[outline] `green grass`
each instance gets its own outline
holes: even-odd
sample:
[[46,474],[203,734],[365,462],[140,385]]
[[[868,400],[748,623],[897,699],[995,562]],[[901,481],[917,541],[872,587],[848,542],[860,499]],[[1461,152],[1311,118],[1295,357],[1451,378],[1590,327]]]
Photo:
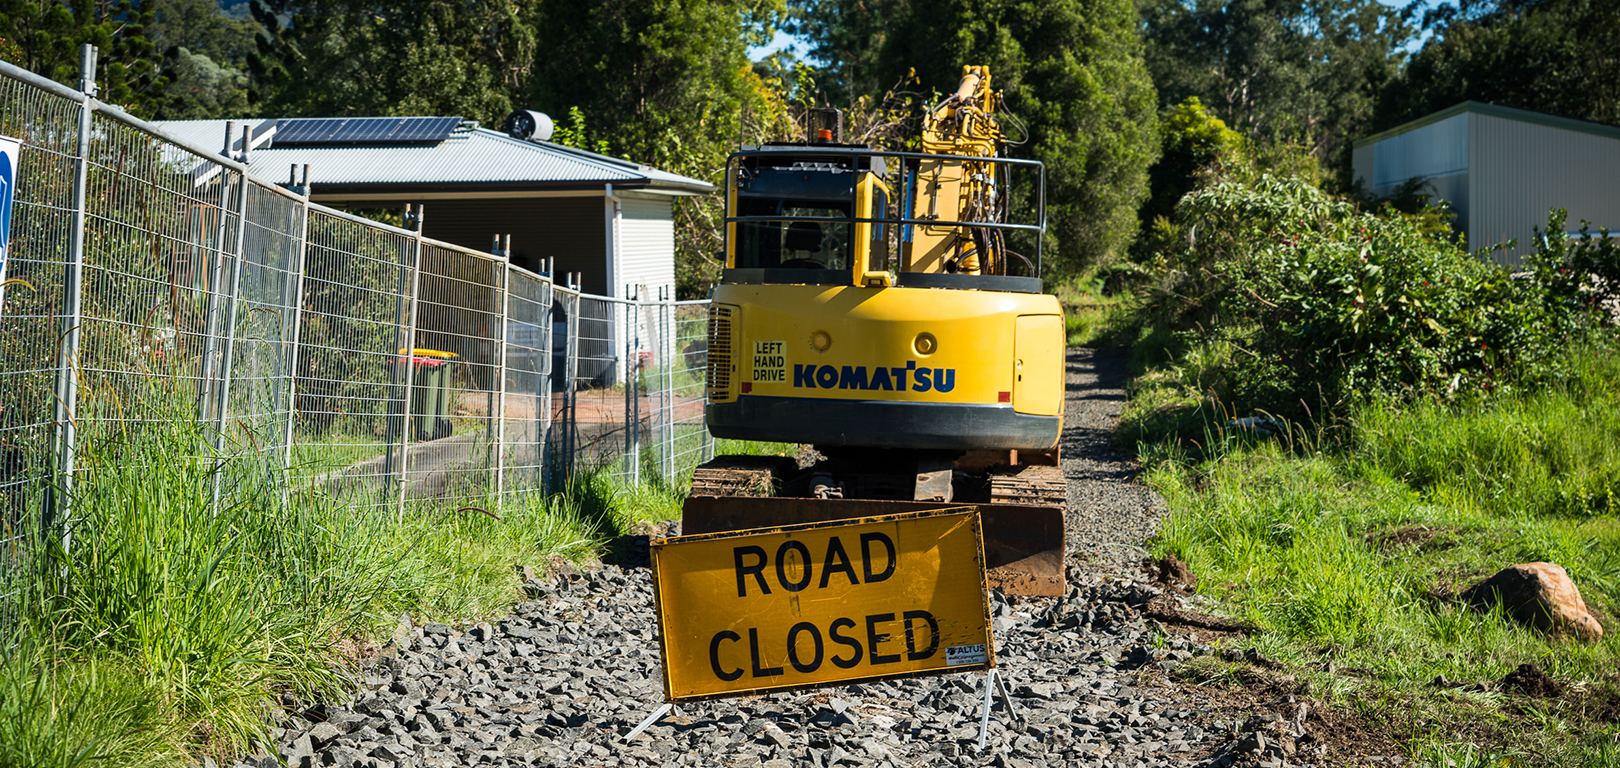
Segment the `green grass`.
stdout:
[[[1160,438],[1142,442],[1147,481],[1164,495],[1170,510],[1152,550],[1185,559],[1200,577],[1200,589],[1226,611],[1261,628],[1250,642],[1267,655],[1283,660],[1329,698],[1406,728],[1411,757],[1426,765],[1620,765],[1620,726],[1582,713],[1620,689],[1615,618],[1620,615],[1620,526],[1612,500],[1620,472],[1620,363],[1609,349],[1572,351],[1575,375],[1562,385],[1476,404],[1368,405],[1331,430],[1300,426],[1269,440],[1220,432],[1227,417],[1215,400],[1177,405],[1171,395],[1194,376],[1158,368],[1158,378],[1139,385],[1135,402],[1139,434]],[[1546,560],[1564,566],[1611,634],[1592,646],[1543,636],[1504,617],[1458,606],[1454,593],[1510,564]],[[1436,675],[1459,681],[1494,681],[1528,661],[1577,689],[1562,700],[1527,700],[1498,692],[1466,693],[1431,687]],[[1154,431],[1152,396],[1204,432]],[[1338,666],[1368,670],[1366,678],[1317,671],[1329,647]],[[1386,543],[1386,533],[1420,528],[1408,543]]]
[[1129,292],[1121,292],[1110,295],[1105,294],[1102,280],[1092,272],[1069,280],[1053,287],[1053,292],[1059,300],[1064,312],[1066,343],[1071,346],[1117,345],[1129,342],[1136,329],[1136,310],[1140,302]]
[[301,430],[295,431],[290,463],[296,474],[307,476],[319,475],[343,469],[356,463],[383,455],[387,450],[390,442],[382,435],[360,429],[345,430],[333,429],[321,434],[311,434]]
[[[471,510],[420,501],[405,509],[357,506],[319,492],[285,489],[280,476],[251,461],[200,456],[203,434],[193,424],[174,423],[85,450],[75,491],[71,547],[41,546],[27,564],[16,629],[0,673],[0,766],[41,766],[174,764],[203,753],[225,762],[261,735],[277,696],[291,692],[305,699],[338,694],[345,684],[342,672],[364,640],[381,641],[403,611],[421,620],[457,621],[502,614],[519,595],[514,565],[548,566],[553,558],[590,559],[610,540],[648,522],[678,515],[679,495],[664,488],[619,486],[600,473],[579,473],[563,493],[490,499]],[[217,510],[209,492],[217,475],[226,492]]]
[[8,649],[0,665],[0,765],[60,768],[100,765],[152,766],[181,763],[183,758],[163,724],[161,693],[143,682],[127,665],[103,663],[92,659],[62,659],[60,652],[43,650],[31,641]]

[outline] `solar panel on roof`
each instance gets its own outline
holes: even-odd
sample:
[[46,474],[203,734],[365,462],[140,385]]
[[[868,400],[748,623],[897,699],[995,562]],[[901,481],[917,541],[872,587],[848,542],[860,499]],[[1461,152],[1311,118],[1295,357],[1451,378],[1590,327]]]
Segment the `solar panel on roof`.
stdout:
[[343,119],[286,119],[278,121],[275,142],[279,144],[296,143],[321,143],[347,121]]
[[374,145],[434,143],[444,140],[461,122],[461,117],[390,117],[386,118],[307,118],[279,120],[274,142],[276,146],[305,145]]
[[348,143],[369,143],[386,141],[404,120],[400,118],[362,118],[349,120],[332,136],[332,141]]
[[413,117],[404,119],[403,123],[391,138],[398,141],[442,141],[461,123],[461,117]]

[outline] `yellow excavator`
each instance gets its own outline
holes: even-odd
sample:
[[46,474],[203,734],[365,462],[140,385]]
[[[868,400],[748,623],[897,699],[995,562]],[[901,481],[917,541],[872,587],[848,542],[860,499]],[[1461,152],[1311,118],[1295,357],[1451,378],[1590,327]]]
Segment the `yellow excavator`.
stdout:
[[[698,468],[683,513],[683,534],[697,534],[950,507],[975,506],[982,516],[989,582],[1015,594],[1063,594],[1065,488],[1057,460],[1064,401],[1064,321],[1057,299],[1042,292],[1040,247],[1044,226],[1044,170],[1038,162],[1009,158],[990,76],[984,67],[967,66],[957,90],[924,114],[919,152],[883,151],[841,142],[841,112],[813,110],[806,141],[744,147],[729,158],[726,172],[725,265],[709,314],[706,426],[718,438],[812,445],[795,457],[720,456]],[[1023,210],[1031,221],[1014,221],[1014,210]]]

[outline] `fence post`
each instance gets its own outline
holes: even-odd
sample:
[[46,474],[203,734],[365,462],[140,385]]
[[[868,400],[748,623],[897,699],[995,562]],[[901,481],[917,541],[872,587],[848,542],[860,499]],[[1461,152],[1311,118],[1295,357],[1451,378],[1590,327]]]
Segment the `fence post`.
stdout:
[[[225,342],[218,393],[216,429],[213,441],[214,457],[217,462],[223,453],[230,407],[229,398],[230,393],[237,327],[237,314],[241,288],[240,283],[245,255],[245,235],[247,227],[248,197],[251,184],[245,171],[238,176],[237,233],[226,314]],[[217,471],[213,473],[211,504],[216,514],[220,495],[221,473]],[[251,143],[252,126],[243,126],[244,149]]]
[[412,401],[414,382],[414,366],[421,266],[422,225],[425,206],[418,206],[413,210],[411,205],[407,204],[405,219],[406,226],[414,232],[408,248],[410,273],[409,305],[407,325],[406,344],[400,355],[400,364],[404,371],[404,383],[400,445],[400,459],[398,463],[397,518],[403,519],[408,478],[411,438],[413,429],[412,416]]
[[668,456],[666,442],[665,427],[668,417],[664,400],[665,376],[668,360],[664,352],[664,319],[662,310],[664,295],[662,285],[655,293],[654,303],[643,310],[644,316],[648,318],[649,342],[655,365],[655,383],[649,397],[652,412],[649,420],[654,446],[655,468],[661,478],[667,479],[666,465]]
[[298,253],[296,267],[288,272],[288,285],[293,311],[293,315],[288,343],[286,375],[288,381],[287,416],[284,428],[283,457],[284,484],[290,485],[298,390],[298,366],[300,359],[302,322],[303,318],[302,304],[307,255],[310,208],[308,181],[308,165],[304,165],[303,185],[292,190],[302,195],[302,217],[298,243]]
[[[496,251],[507,259],[503,266],[502,273],[500,332],[496,373],[499,378],[497,390],[498,404],[494,411],[497,415],[495,449],[495,492],[497,504],[504,498],[505,462],[507,436],[506,431],[508,360],[510,328],[510,293],[512,274],[512,267],[510,262],[511,246],[510,233],[505,236],[504,248]],[[498,245],[501,236],[496,236]]]
[[[623,337],[626,343],[626,350],[624,372],[626,376],[626,417],[627,425],[626,442],[627,479],[632,486],[640,483],[639,451],[640,447],[640,376],[639,365],[640,295],[636,293],[634,303],[621,304],[626,320]],[[626,285],[625,296],[631,296],[632,287]]]
[[667,482],[673,483],[676,474],[675,467],[676,429],[675,398],[676,364],[680,357],[676,351],[678,340],[678,322],[673,287],[665,287],[665,300],[659,310],[664,320],[660,325],[664,384],[662,396],[664,416],[663,420],[664,438],[666,446],[664,476]]
[[668,414],[664,397],[668,359],[664,351],[665,319],[663,312],[664,302],[664,289],[661,285],[655,293],[655,302],[646,313],[657,320],[649,320],[649,339],[656,364],[656,386],[652,392],[652,399],[656,400],[652,408],[651,427],[655,446],[654,455],[658,474],[666,480],[669,476],[666,468],[668,457],[667,437],[665,428],[668,421]]
[[[705,414],[709,392],[708,388],[710,359],[709,361],[710,318],[713,312],[713,299],[711,293],[708,304],[705,308],[705,315],[702,327],[703,331],[704,349],[701,373],[703,380],[703,385],[700,391],[702,399],[700,405]],[[702,450],[700,463],[707,462],[714,459],[716,452],[716,445],[712,435],[707,428],[706,417],[700,423],[700,429]]]
[[555,338],[554,333],[554,304],[556,297],[553,270],[541,259],[543,281],[541,287],[542,326],[540,330],[544,339],[541,367],[542,373],[536,388],[534,430],[536,445],[536,464],[540,489],[544,493],[555,492],[550,471],[550,441],[552,428],[551,417],[554,405],[553,391]]
[[68,524],[71,509],[77,445],[76,416],[84,262],[89,156],[95,92],[95,71],[98,49],[85,43],[80,48],[80,90],[85,96],[80,112],[67,266],[63,289],[64,311],[56,372],[54,417],[55,435],[56,484],[44,511],[43,529],[47,531],[60,520],[63,526],[61,538],[64,550],[70,550],[71,534]]
[[577,372],[579,349],[578,341],[579,325],[578,314],[582,303],[572,273],[569,279],[570,295],[569,310],[565,319],[565,402],[563,427],[565,455],[563,461],[565,480],[573,474],[577,448]]
[[[198,396],[197,417],[199,422],[206,423],[214,418],[214,407],[217,402],[215,383],[218,367],[215,361],[220,319],[221,284],[223,279],[226,227],[227,222],[223,214],[230,204],[231,174],[222,171],[218,209],[220,213],[213,248],[212,267],[208,270],[206,324],[204,331]],[[226,139],[222,152],[227,158],[234,158],[231,147],[238,122],[228,121]]]

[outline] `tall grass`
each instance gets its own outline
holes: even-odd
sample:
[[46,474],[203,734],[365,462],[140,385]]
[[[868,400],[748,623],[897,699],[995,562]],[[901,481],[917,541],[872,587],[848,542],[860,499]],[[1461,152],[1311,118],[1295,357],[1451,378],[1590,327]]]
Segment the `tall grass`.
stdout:
[[[1620,624],[1620,530],[1613,490],[1620,477],[1620,360],[1603,347],[1571,352],[1572,377],[1558,386],[1467,404],[1368,404],[1353,410],[1345,430],[1300,429],[1268,440],[1208,428],[1195,451],[1144,443],[1148,482],[1160,490],[1170,508],[1154,550],[1184,558],[1201,577],[1200,590],[1261,629],[1254,642],[1270,654],[1294,663],[1324,691],[1386,702],[1400,719],[1473,718],[1503,705],[1499,693],[1469,702],[1428,685],[1438,675],[1461,681],[1495,680],[1528,661],[1575,685],[1580,696],[1620,689]],[[1549,561],[1564,566],[1610,633],[1600,642],[1588,646],[1521,628],[1499,612],[1484,613],[1458,605],[1454,594],[1503,567],[1526,561]],[[1498,750],[1534,742],[1534,764],[1612,765],[1615,751],[1598,743],[1620,735],[1614,724],[1584,722],[1553,701],[1541,706],[1547,722],[1503,721],[1513,739],[1497,745],[1460,746],[1447,734],[1413,736],[1414,757],[1449,756],[1469,765],[1485,754],[1520,764],[1529,759]],[[1331,647],[1337,666],[1368,670],[1375,684],[1310,671]]]
[[[546,566],[552,558],[582,559],[642,521],[674,516],[679,497],[668,490],[622,488],[600,474],[579,474],[562,494],[510,497],[465,509],[422,501],[405,510],[356,504],[319,492],[288,489],[282,476],[249,457],[219,459],[208,454],[206,435],[194,422],[175,420],[125,434],[82,453],[66,547],[55,530],[30,549],[17,614],[22,617],[0,666],[0,766],[75,766],[91,760],[120,765],[164,764],[200,753],[228,759],[260,735],[279,698],[291,693],[304,700],[341,693],[345,671],[367,639],[380,639],[404,611],[422,619],[453,620],[498,615],[518,596],[514,565]],[[217,507],[212,493],[216,478],[223,489]]]
[[1066,343],[1071,346],[1092,346],[1128,343],[1140,322],[1137,316],[1140,302],[1131,291],[1105,291],[1104,279],[1093,269],[1052,286],[1051,290],[1061,303],[1064,313]]

